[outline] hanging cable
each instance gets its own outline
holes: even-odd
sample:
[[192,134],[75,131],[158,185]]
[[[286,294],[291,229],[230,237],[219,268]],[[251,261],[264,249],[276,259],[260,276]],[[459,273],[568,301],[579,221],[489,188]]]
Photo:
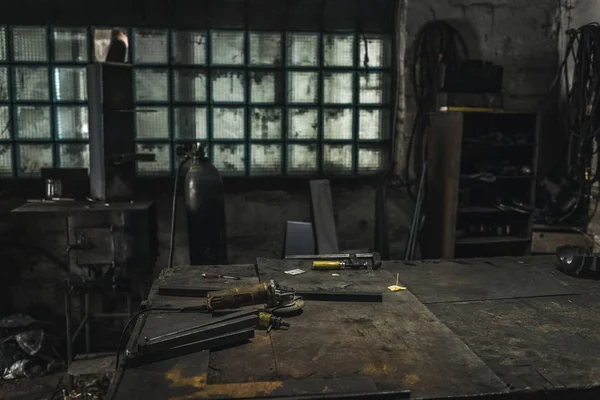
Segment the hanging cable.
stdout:
[[[582,202],[582,199],[591,195],[593,186],[600,181],[600,158],[596,157],[598,150],[600,134],[600,26],[597,22],[566,31],[568,38],[564,56],[551,89],[552,94],[557,87],[563,87],[566,95],[564,103],[564,119],[563,123],[568,145],[564,157],[561,161],[566,167],[566,177],[571,183],[570,189],[575,200],[570,207],[559,214],[550,216],[542,216],[547,223],[563,222],[575,214]],[[596,196],[592,212],[587,212],[587,223],[591,219],[598,209],[599,196]]]
[[[424,25],[419,31],[415,42],[411,75],[417,110],[407,148],[404,172],[404,178],[408,194],[415,204],[409,235],[405,251],[405,260],[410,262],[415,256],[415,251],[426,216],[423,207],[426,196],[427,152],[427,143],[426,130],[429,125],[429,113],[435,111],[438,93],[441,86],[439,79],[440,73],[440,64],[444,65],[447,71],[459,68],[460,64],[468,59],[469,55],[465,41],[455,28],[443,21],[433,21]],[[422,151],[422,164],[420,170],[415,170],[419,184],[415,195],[410,177],[412,153],[419,144]]]
[[173,194],[172,203],[172,217],[171,222],[170,243],[170,247],[168,263],[168,269],[172,268],[173,264],[174,256],[175,238],[176,232],[176,224],[177,202],[177,196],[179,180],[184,165],[189,159],[189,155],[184,155],[178,166],[175,177],[174,182]]
[[[417,110],[407,148],[404,172],[404,178],[410,198],[416,200],[410,177],[410,173],[414,148],[420,143],[423,153],[423,163],[426,157],[426,139],[425,131],[429,124],[429,113],[435,110],[436,96],[440,88],[439,75],[439,65],[444,63],[447,69],[458,68],[459,64],[469,58],[468,50],[464,39],[455,28],[443,21],[431,21],[424,25],[417,34],[414,48],[411,72],[412,83],[416,102]],[[418,176],[420,171],[416,171]]]

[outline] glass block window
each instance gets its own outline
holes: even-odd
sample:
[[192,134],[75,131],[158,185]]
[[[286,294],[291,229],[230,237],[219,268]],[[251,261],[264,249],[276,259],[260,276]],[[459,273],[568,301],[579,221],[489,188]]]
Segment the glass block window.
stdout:
[[[392,96],[392,63],[391,40],[386,35],[350,32],[267,32],[243,30],[183,30],[135,28],[123,28],[129,39],[128,59],[134,66],[134,82],[136,150],[141,153],[154,153],[156,162],[138,162],[137,169],[139,176],[170,175],[177,167],[176,145],[200,141],[206,143],[206,153],[224,176],[300,176],[373,174],[386,170],[389,162]],[[111,27],[0,26],[0,177],[30,178],[39,176],[41,167],[87,167],[89,163],[89,138],[86,64],[105,60],[110,41]]]
[[0,177],[30,178],[39,177],[42,167],[87,167],[89,163],[87,90],[86,66],[90,61],[90,30],[86,28],[34,26],[0,26]]

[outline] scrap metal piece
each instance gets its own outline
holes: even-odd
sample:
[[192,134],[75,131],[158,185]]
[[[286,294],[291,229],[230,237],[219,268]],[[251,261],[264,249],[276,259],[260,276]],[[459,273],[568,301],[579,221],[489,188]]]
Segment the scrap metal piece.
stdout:
[[178,357],[188,354],[197,352],[226,346],[247,341],[254,338],[255,333],[254,328],[249,328],[239,331],[233,332],[173,348],[164,351],[160,351],[142,354],[126,352],[126,357],[124,361],[125,368],[133,368],[150,363]]
[[243,330],[247,328],[253,328],[259,324],[259,317],[256,311],[251,311],[234,313],[220,317],[194,327],[173,332],[152,338],[144,338],[139,341],[137,348],[137,352],[141,354],[161,351],[188,344],[205,340],[235,331]]

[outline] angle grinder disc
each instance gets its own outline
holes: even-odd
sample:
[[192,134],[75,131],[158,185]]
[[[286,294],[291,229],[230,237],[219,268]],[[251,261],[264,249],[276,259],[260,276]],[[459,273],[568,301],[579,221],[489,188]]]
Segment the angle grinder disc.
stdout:
[[291,303],[287,305],[275,307],[266,310],[276,316],[288,316],[291,314],[295,314],[300,312],[303,308],[305,304],[304,300],[301,298],[297,298]]

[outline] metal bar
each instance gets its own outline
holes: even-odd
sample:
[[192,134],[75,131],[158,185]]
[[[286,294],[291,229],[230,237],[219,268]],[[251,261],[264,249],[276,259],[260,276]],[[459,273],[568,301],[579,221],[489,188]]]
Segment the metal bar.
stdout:
[[226,334],[201,341],[158,352],[147,354],[131,356],[124,361],[126,368],[133,368],[141,365],[182,356],[188,354],[205,350],[228,346],[234,344],[244,342],[254,338],[254,328],[250,328]]
[[248,316],[226,321],[212,325],[199,327],[169,334],[146,340],[145,338],[138,345],[138,352],[141,354],[155,353],[198,342],[206,341],[217,337],[249,328],[253,329],[258,323],[258,313]]
[[[302,296],[304,300],[327,301],[354,302],[383,302],[382,293],[376,292],[336,292],[314,291],[296,291],[297,295]],[[206,297],[209,292],[223,290],[220,288],[173,286],[158,286],[158,294],[164,296],[189,297]]]
[[254,399],[285,400],[309,400],[313,399],[317,400],[324,399],[409,399],[411,396],[411,392],[406,390],[400,390],[396,391],[381,391],[357,393],[320,394],[308,395],[296,395],[272,397],[258,397]]
[[225,314],[220,317],[211,319],[195,326],[190,328],[183,329],[179,331],[175,332],[171,332],[166,334],[155,337],[148,339],[155,342],[161,340],[168,339],[176,335],[180,335],[187,332],[193,332],[201,328],[207,328],[212,326],[244,317],[253,316],[257,316],[257,311],[253,310],[247,311],[241,311]]
[[383,301],[383,297],[382,293],[376,292],[335,292],[313,291],[296,291],[297,295],[302,297],[304,300],[321,301],[351,302],[376,302],[380,303]]
[[113,319],[122,318],[129,318],[133,316],[128,313],[100,313],[96,314],[92,314],[93,318]]
[[354,257],[371,259],[374,257],[374,253],[359,253],[355,254],[343,253],[338,254],[329,254],[307,255],[290,255],[285,257],[285,259],[294,260],[305,260],[324,259],[328,259],[335,260],[348,258],[352,256]]

